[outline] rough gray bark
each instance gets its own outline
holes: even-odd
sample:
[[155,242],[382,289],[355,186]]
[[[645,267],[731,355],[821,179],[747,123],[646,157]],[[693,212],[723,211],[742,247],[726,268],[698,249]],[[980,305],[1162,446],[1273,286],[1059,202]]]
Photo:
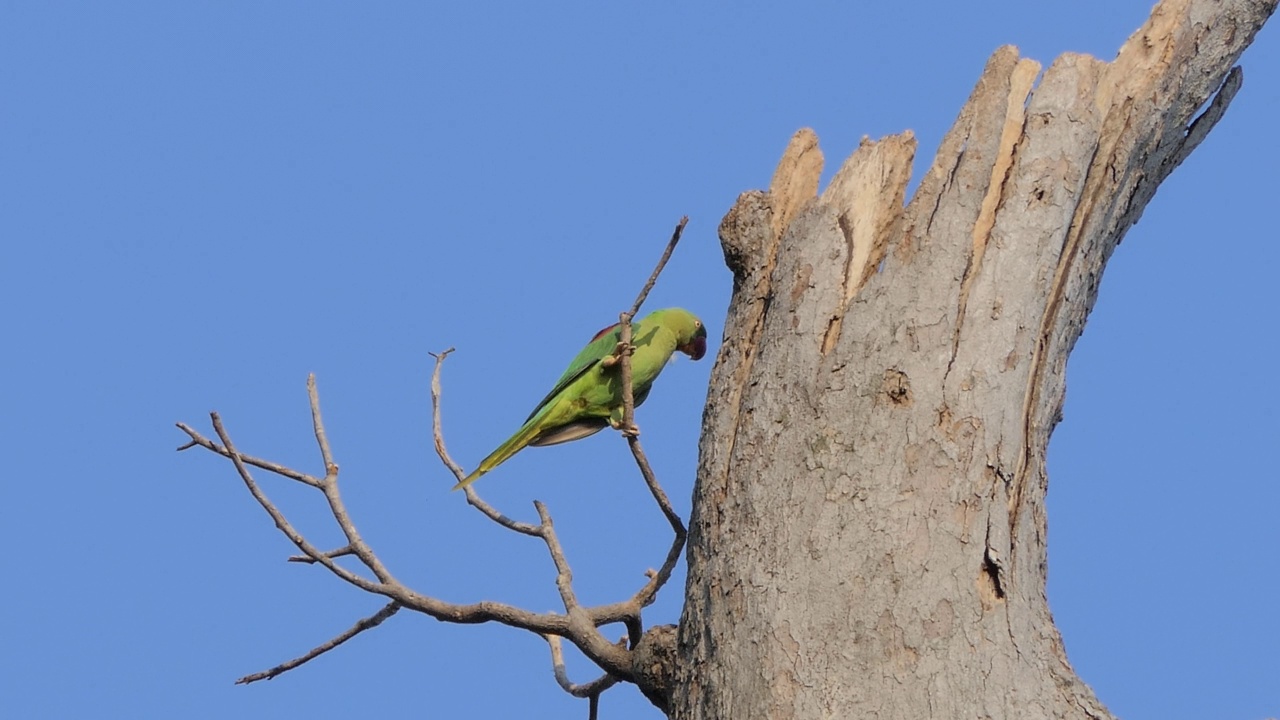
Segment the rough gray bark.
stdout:
[[1032,90],[1040,67],[1008,47],[996,51],[910,203],[902,206],[916,142],[909,133],[862,144],[818,197],[822,157],[811,131],[794,136],[767,192],[744,193],[721,225],[721,240],[736,282],[705,416],[688,556],[689,574],[672,675],[658,684],[673,718],[958,717],[1025,718],[1109,718],[1109,714],[1071,669],[1045,600],[1045,451],[1063,399],[1065,362],[1094,301],[1104,263],[1164,179],[1209,132],[1241,84],[1234,62],[1275,7],[1277,0],[1165,0],[1110,64],[1080,54],[1060,57]]

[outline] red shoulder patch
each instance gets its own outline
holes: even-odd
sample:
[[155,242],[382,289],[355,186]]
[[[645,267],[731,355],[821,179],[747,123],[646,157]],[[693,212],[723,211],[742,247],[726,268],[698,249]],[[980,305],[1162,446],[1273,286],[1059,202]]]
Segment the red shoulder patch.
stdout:
[[592,341],[597,340],[609,333],[620,327],[620,323],[616,323],[601,330],[593,336]]

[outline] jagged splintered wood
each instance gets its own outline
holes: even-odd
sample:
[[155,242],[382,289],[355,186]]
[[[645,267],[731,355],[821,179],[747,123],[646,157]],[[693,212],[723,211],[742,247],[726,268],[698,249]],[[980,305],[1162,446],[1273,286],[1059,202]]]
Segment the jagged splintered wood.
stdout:
[[910,133],[862,143],[819,196],[822,156],[814,132],[801,130],[786,149],[768,192],[745,193],[719,230],[735,288],[705,413],[689,550],[689,576],[668,707],[675,718],[958,717],[1027,718],[1111,717],[1069,665],[1046,603],[1045,451],[1063,400],[1065,362],[1094,301],[1104,264],[1164,178],[1205,138],[1241,84],[1234,62],[1275,8],[1276,1],[1166,0],[1110,63],[1073,53],[1058,58],[1036,83],[1041,67],[1009,46],[996,51],[909,203],[904,198],[916,145]]

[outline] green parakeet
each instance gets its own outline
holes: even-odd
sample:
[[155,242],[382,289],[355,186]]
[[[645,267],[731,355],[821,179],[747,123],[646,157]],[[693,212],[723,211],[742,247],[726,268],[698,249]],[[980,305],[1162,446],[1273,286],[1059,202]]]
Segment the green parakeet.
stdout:
[[[608,426],[620,427],[623,411],[621,380],[621,365],[602,362],[614,352],[621,335],[621,327],[617,323],[599,333],[574,359],[551,391],[535,408],[521,428],[480,463],[477,469],[452,489],[456,490],[470,484],[527,446],[553,445],[589,436]],[[697,317],[682,308],[656,310],[633,324],[631,369],[634,404],[638,407],[647,398],[653,383],[677,349],[696,360],[701,359],[706,352],[706,329]]]

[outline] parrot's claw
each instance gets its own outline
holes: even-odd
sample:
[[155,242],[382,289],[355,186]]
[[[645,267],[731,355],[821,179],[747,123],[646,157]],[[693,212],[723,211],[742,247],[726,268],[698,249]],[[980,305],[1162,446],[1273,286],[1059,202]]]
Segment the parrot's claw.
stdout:
[[602,368],[610,368],[619,363],[624,354],[629,355],[633,354],[635,350],[634,346],[619,342],[616,345],[612,353],[604,357],[601,361]]
[[628,427],[623,427],[622,421],[610,420],[609,422],[610,426],[619,431],[626,437],[640,437],[640,430],[638,426],[633,423]]

